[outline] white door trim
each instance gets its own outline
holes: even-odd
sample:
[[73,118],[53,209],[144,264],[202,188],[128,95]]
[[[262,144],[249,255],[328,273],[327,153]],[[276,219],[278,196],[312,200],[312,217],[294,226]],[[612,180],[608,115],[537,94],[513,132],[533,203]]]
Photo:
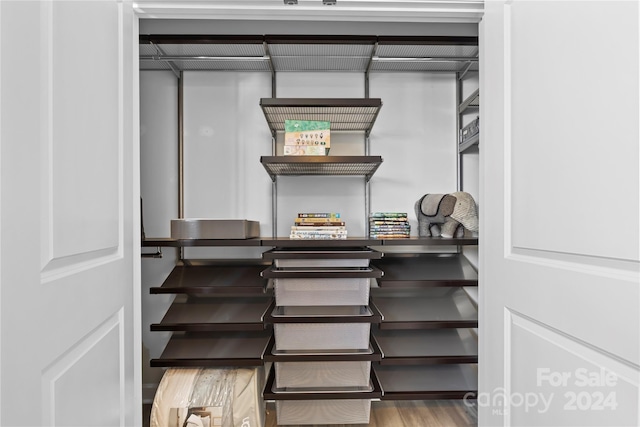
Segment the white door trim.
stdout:
[[299,0],[298,5],[285,5],[282,0],[246,1],[215,0],[206,2],[190,1],[175,1],[139,0],[134,2],[134,8],[140,18],[149,19],[159,18],[164,19],[212,19],[287,20],[310,20],[355,21],[416,22],[476,23],[481,20],[485,0],[445,1],[418,0],[412,1],[384,1],[338,0],[336,5],[332,6],[323,5],[322,0]]

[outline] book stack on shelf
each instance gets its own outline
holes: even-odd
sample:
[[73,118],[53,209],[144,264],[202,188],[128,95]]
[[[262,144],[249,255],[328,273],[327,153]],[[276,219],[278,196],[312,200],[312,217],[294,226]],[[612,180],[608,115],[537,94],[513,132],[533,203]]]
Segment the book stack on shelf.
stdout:
[[284,155],[318,155],[323,156],[328,154],[330,147],[330,122],[324,121],[285,120]]
[[410,226],[406,212],[375,212],[370,215],[369,220],[369,237],[374,239],[395,238],[409,238],[410,234]]
[[347,239],[347,232],[345,222],[340,218],[340,213],[319,212],[317,213],[298,213],[294,223],[291,227],[290,238],[293,239]]

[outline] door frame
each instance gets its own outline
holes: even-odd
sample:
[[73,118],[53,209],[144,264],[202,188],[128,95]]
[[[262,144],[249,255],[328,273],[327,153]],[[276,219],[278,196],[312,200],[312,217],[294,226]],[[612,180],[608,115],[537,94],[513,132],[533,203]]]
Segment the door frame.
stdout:
[[[286,20],[313,21],[319,18],[335,21],[411,23],[446,24],[463,23],[479,25],[484,12],[484,0],[469,0],[465,2],[445,0],[434,2],[430,0],[422,0],[409,2],[389,0],[375,3],[375,7],[355,3],[344,10],[321,4],[321,0],[300,0],[299,6],[288,6],[277,0],[278,5],[256,5],[256,1],[238,0],[215,0],[206,2],[194,2],[177,0],[162,2],[151,0],[138,0],[133,6],[135,26],[139,34],[140,19],[174,20],[189,19],[212,20],[265,20],[282,21]],[[138,326],[133,337],[142,343],[142,311],[140,250],[138,249],[135,265],[136,280],[134,286],[135,321]],[[140,178],[139,95],[135,95],[135,150],[137,171],[133,179],[140,190]],[[135,379],[136,401],[142,405],[143,397],[141,344],[137,349],[136,359],[138,374]],[[133,72],[135,76],[132,89],[134,94],[140,94],[138,50],[138,40],[134,39],[132,48],[135,56]],[[350,0],[337,0],[342,6]]]

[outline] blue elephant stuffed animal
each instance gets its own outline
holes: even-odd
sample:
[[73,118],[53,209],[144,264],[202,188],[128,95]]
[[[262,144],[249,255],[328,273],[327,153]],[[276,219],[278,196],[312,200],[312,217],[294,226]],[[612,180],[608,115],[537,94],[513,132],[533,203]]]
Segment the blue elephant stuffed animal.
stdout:
[[444,238],[463,237],[465,233],[465,229],[474,232],[478,232],[478,215],[477,206],[472,196],[466,192],[455,192],[447,194],[426,194],[415,203],[415,210],[418,221],[418,233],[420,237],[436,237],[441,236]]

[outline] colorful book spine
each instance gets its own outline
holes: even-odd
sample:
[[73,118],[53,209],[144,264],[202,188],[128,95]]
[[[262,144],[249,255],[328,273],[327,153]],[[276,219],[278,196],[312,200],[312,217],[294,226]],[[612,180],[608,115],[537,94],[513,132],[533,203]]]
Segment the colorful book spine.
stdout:
[[370,217],[373,218],[407,218],[407,215],[408,216],[406,212],[373,212],[375,213],[371,213]]
[[294,219],[294,222],[297,224],[315,223],[319,222],[331,224],[334,223],[343,223],[342,219],[338,217],[321,218],[311,217],[303,217],[301,218],[299,217]]
[[410,231],[410,227],[408,224],[407,226],[389,227],[370,227],[370,231],[375,232],[408,232]]
[[316,222],[297,222],[296,221],[295,226],[304,227],[315,227],[334,226],[346,226],[345,222],[340,222],[336,221],[332,222],[326,222],[318,221]]
[[314,227],[296,226],[292,226],[290,231],[301,231],[306,233],[317,232],[329,232],[346,231],[346,226],[328,226]]
[[290,239],[346,239],[347,233],[345,222],[341,220],[340,213],[332,212],[299,212],[294,220],[294,225],[291,226]]
[[347,239],[347,235],[346,234],[338,235],[301,235],[294,234],[290,235],[291,240],[292,239],[310,239],[319,240],[340,239]]
[[373,212],[369,218],[369,237],[375,239],[398,238],[410,238],[410,225],[408,221],[408,217],[406,212]]
[[298,213],[298,218],[332,218],[332,219],[336,218],[340,218],[340,213],[324,212],[301,212],[303,213]]

